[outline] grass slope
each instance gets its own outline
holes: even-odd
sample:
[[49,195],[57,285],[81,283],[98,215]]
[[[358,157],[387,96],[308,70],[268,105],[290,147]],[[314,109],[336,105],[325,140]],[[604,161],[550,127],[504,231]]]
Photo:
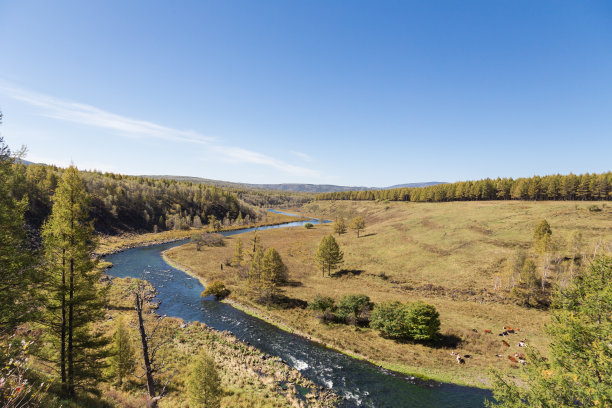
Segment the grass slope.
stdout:
[[[391,203],[331,201],[311,203],[301,210],[307,215],[332,219],[339,215],[349,218],[355,215],[364,215],[368,227],[359,240],[352,231],[338,238],[345,260],[343,270],[332,277],[322,277],[313,260],[318,243],[323,236],[332,232],[332,225],[318,225],[310,230],[302,228],[281,229],[257,232],[263,246],[277,248],[288,268],[291,284],[283,289],[289,298],[311,301],[317,293],[338,298],[346,294],[365,293],[375,302],[389,300],[412,301],[420,299],[435,305],[441,315],[442,331],[447,340],[445,344],[434,347],[410,343],[404,344],[382,338],[373,330],[320,323],[314,312],[297,307],[284,309],[263,307],[250,300],[252,294],[236,268],[219,268],[220,263],[232,256],[235,241],[242,238],[246,249],[253,233],[230,237],[226,246],[197,252],[191,244],[168,250],[167,257],[205,280],[222,279],[232,292],[234,300],[256,309],[258,314],[336,348],[399,371],[444,381],[481,386],[488,386],[487,368],[513,369],[505,355],[518,351],[519,338],[527,337],[528,343],[542,349],[546,346],[542,328],[548,320],[548,312],[519,307],[511,301],[505,288],[495,290],[495,281],[503,280],[506,263],[517,248],[531,249],[533,227],[544,217],[550,222],[555,237],[566,238],[573,230],[581,230],[586,242],[612,241],[612,211],[599,202],[602,212],[590,212],[587,208],[594,203],[558,202],[463,202],[439,203]],[[497,334],[504,325],[521,328],[521,334],[505,338],[512,344],[509,349],[503,346]],[[458,365],[450,350],[471,356],[464,365]],[[483,329],[491,329],[495,334],[485,334]]]

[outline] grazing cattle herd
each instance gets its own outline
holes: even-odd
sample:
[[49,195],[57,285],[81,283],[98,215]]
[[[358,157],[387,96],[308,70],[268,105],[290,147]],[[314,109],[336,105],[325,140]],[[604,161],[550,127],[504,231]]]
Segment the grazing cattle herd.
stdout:
[[[526,365],[526,358],[525,354],[515,352],[514,355],[508,355],[508,360],[514,365],[519,364]],[[501,333],[498,334],[498,336],[503,337],[508,336],[512,334],[518,334],[521,330],[518,328],[513,328],[509,326],[504,326]],[[453,351],[454,352],[449,353],[453,356],[455,356],[458,364],[465,364],[465,358],[469,358],[471,355],[466,355],[462,356],[458,353]],[[527,340],[523,338],[518,342],[517,347],[524,347],[527,345],[526,341]],[[501,342],[504,347],[510,348],[510,343],[504,339],[502,339]],[[486,334],[492,334],[492,330],[488,329],[484,329],[483,332]],[[504,356],[500,354],[494,355],[499,358]],[[479,331],[476,329],[472,329],[472,331],[477,333]]]

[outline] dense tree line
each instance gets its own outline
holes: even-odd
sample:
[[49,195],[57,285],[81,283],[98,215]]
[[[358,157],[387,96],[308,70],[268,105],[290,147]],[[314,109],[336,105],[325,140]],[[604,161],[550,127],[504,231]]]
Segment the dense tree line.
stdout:
[[460,182],[415,188],[403,188],[379,190],[339,192],[318,194],[314,197],[319,200],[382,200],[397,201],[430,202],[483,200],[612,200],[612,172],[599,174],[565,175],[536,176],[529,178],[502,178]]
[[[213,186],[161,179],[156,179],[107,173],[83,171],[81,175],[88,193],[91,197],[90,210],[97,232],[114,233],[125,231],[151,231],[186,228],[193,226],[198,227],[208,223],[212,216],[221,223],[227,224],[236,220],[257,220],[264,212],[237,198],[236,194]],[[27,199],[28,207],[25,215],[28,222],[33,228],[38,229],[51,212],[51,198],[65,169],[47,165],[15,163],[9,182],[11,194],[17,200]]]

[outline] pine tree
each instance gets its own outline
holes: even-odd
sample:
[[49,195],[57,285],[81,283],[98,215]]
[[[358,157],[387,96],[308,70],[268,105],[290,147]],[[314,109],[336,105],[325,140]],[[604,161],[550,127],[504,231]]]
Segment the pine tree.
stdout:
[[347,228],[343,217],[339,217],[336,222],[334,226],[334,232],[339,235],[346,233]]
[[361,216],[355,216],[357,217],[353,218],[349,226],[349,227],[357,232],[357,238],[359,238],[359,235],[360,231],[364,230],[366,226],[364,218]]
[[232,262],[233,266],[240,266],[243,262],[244,257],[243,254],[243,246],[242,241],[239,237],[236,242],[235,250],[233,255]]
[[104,364],[106,339],[93,333],[92,323],[103,318],[105,303],[105,289],[97,286],[100,273],[94,269],[96,263],[90,258],[95,246],[93,231],[93,224],[89,219],[89,198],[77,169],[71,165],[64,173],[53,198],[53,206],[51,215],[43,227],[42,233],[46,260],[46,290],[44,298],[47,313],[42,322],[48,326],[47,333],[52,344],[53,353],[46,356],[59,367],[62,389],[67,396],[74,397],[76,386],[87,387],[89,381],[97,379]]
[[12,196],[9,187],[9,181],[13,175],[11,152],[0,136],[0,295],[0,335],[10,334],[17,325],[27,319],[33,305],[28,296],[28,287],[34,275],[34,255],[29,248],[29,244],[25,230],[24,214],[28,205],[26,200],[18,201]]
[[543,254],[551,249],[552,241],[552,231],[550,225],[544,218],[536,227],[534,231],[534,245],[538,253]]
[[190,407],[199,408],[216,408],[220,407],[220,402],[223,392],[220,377],[214,361],[211,357],[202,351],[191,367],[190,372],[187,378],[186,387],[190,403]]
[[113,337],[112,352],[110,359],[110,364],[111,374],[116,380],[118,385],[122,386],[125,379],[133,374],[136,365],[134,357],[135,351],[133,346],[126,326],[123,317],[119,317],[117,320],[115,332]]
[[279,285],[287,281],[287,269],[282,260],[279,253],[273,248],[269,248],[263,257],[261,262],[260,285],[260,295],[266,299],[270,299],[277,295],[279,291]]
[[330,234],[321,239],[315,258],[316,263],[321,267],[323,277],[327,269],[328,275],[331,275],[331,271],[338,268],[343,262],[343,253],[340,249],[334,237]]

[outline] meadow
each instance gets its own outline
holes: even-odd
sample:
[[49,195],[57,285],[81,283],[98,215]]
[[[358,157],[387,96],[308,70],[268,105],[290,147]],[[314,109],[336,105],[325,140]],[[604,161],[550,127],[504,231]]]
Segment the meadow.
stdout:
[[[517,368],[506,356],[519,350],[517,343],[522,339],[541,350],[545,350],[546,340],[542,329],[549,319],[547,310],[519,307],[509,295],[508,262],[518,249],[535,256],[532,249],[533,230],[540,220],[548,219],[561,252],[567,251],[562,245],[574,231],[582,231],[585,252],[597,247],[599,251],[608,250],[612,237],[612,211],[603,203],[596,203],[600,211],[588,210],[594,203],[566,202],[480,202],[412,203],[334,201],[316,201],[294,211],[310,216],[331,219],[342,216],[346,219],[362,214],[368,226],[358,239],[354,231],[336,237],[344,254],[344,265],[330,277],[324,277],[314,262],[314,254],[322,237],[333,232],[333,224],[316,225],[312,230],[301,227],[256,232],[261,245],[278,249],[289,271],[289,284],[283,287],[284,294],[293,301],[284,306],[264,306],[257,303],[244,275],[244,267],[219,267],[232,257],[236,240],[241,239],[248,250],[254,232],[227,238],[225,247],[208,248],[198,251],[190,244],[175,248],[165,254],[170,261],[206,281],[223,280],[232,293],[230,300],[272,322],[350,354],[401,372],[437,380],[484,387],[489,385],[487,368],[510,370]],[[376,332],[368,328],[322,323],[315,312],[299,307],[319,294],[335,298],[354,293],[366,293],[375,303],[389,300],[410,301],[421,300],[434,305],[440,313],[442,340],[437,344],[401,343],[380,337]],[[521,332],[504,338],[511,344],[509,349],[498,335],[504,326],[519,328]],[[464,365],[458,365],[451,351],[470,356]],[[561,267],[556,282],[568,280],[568,268]]]

